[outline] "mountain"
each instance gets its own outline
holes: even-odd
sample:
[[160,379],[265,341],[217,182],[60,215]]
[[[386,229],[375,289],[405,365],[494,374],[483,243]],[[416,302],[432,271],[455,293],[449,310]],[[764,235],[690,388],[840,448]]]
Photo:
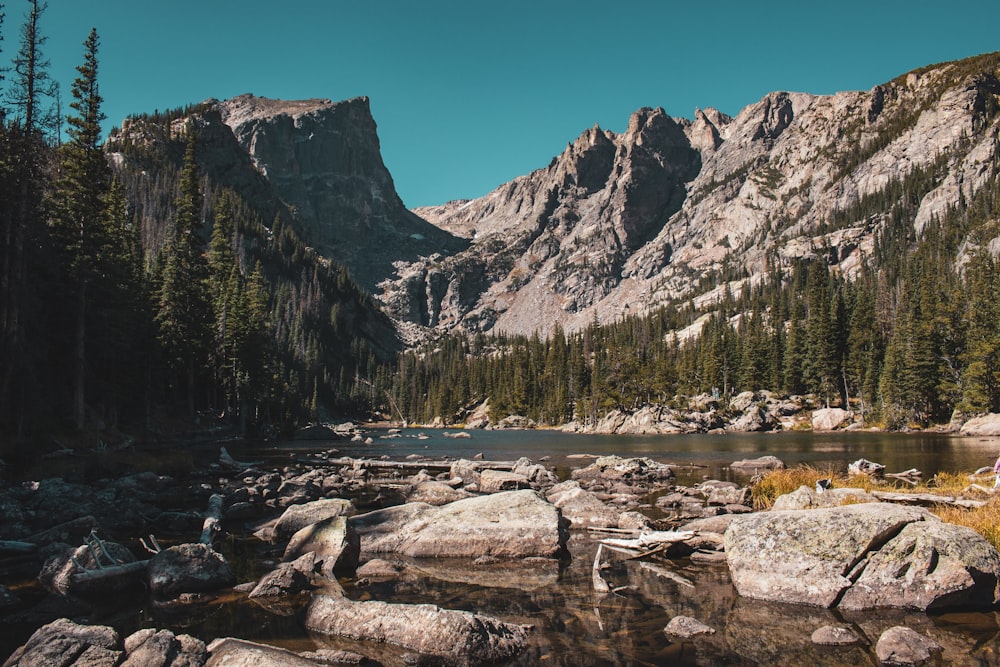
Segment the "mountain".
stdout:
[[[281,101],[245,94],[225,101],[209,100],[177,114],[167,135],[146,117],[126,120],[111,136],[111,146],[165,145],[189,117],[197,117],[202,148],[200,163],[213,182],[236,191],[269,221],[279,213],[318,254],[347,267],[356,282],[371,293],[378,281],[393,273],[393,261],[412,262],[423,256],[463,249],[468,243],[430,224],[406,209],[396,192],[393,180],[382,161],[376,123],[372,117],[368,98],[362,97],[336,103],[323,99]],[[182,147],[169,149],[176,160]]]
[[689,299],[699,303],[722,296],[725,282],[733,294],[745,283],[763,280],[768,263],[790,264],[798,258],[825,256],[833,271],[852,276],[871,255],[895,205],[911,199],[917,208],[910,222],[917,237],[929,221],[962,204],[995,175],[1000,85],[1000,53],[921,68],[867,91],[819,95],[773,92],[731,118],[713,109],[697,110],[693,120],[671,118],[660,109],[641,109],[632,115],[626,132],[619,134],[595,127],[584,132],[546,167],[516,179],[481,198],[419,209],[415,212],[441,229],[469,239],[469,248],[451,255],[424,258],[405,264],[384,285],[380,297],[391,314],[430,327],[473,331],[546,332],[557,324],[570,331]]

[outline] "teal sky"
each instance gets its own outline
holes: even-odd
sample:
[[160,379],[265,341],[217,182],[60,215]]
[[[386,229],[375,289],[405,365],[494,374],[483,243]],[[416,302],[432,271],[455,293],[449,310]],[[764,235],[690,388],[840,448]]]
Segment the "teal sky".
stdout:
[[[370,97],[385,160],[408,207],[481,196],[506,181],[545,165],[582,131],[594,125],[622,132],[631,113],[641,106],[662,106],[670,115],[691,118],[696,107],[715,107],[731,115],[774,89],[821,93],[868,88],[923,65],[1000,50],[1000,1],[846,0],[836,3],[718,1],[705,3],[564,1],[310,0],[267,2],[256,0],[49,0],[42,24],[52,75],[62,82],[65,105],[89,27],[97,27],[101,40],[99,76],[110,128],[129,114],[177,107],[211,97],[223,99],[247,92],[280,99]],[[7,0],[2,60],[9,61],[28,2]]]

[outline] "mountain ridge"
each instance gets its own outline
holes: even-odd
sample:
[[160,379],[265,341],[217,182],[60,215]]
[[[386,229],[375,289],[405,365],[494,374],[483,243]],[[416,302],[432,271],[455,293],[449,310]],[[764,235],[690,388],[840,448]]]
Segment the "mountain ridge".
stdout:
[[[549,331],[557,323],[568,331],[651,310],[687,297],[702,298],[709,292],[698,287],[704,276],[729,274],[760,281],[769,256],[787,263],[823,251],[836,258],[835,269],[854,272],[871,252],[873,240],[891,206],[872,217],[859,214],[864,204],[939,161],[936,186],[922,195],[913,223],[918,234],[930,219],[971,196],[991,176],[989,166],[997,148],[998,53],[920,68],[866,91],[849,91],[826,95],[773,91],[731,118],[713,109],[696,110],[694,120],[672,119],[660,110],[635,111],[622,134],[588,128],[547,166],[510,181],[481,198],[416,210],[438,225],[470,239],[471,247],[454,255],[402,265],[396,277],[382,283],[381,298],[391,313],[430,327],[529,334]],[[683,198],[675,210],[665,204],[673,195]],[[661,135],[646,128],[651,119]]]

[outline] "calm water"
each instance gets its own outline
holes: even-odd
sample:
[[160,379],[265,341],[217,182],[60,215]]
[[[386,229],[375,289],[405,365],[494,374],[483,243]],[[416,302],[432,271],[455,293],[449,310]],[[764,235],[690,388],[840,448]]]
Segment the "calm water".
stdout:
[[[514,460],[522,456],[537,460],[546,455],[561,477],[567,474],[570,468],[586,466],[588,461],[576,456],[616,454],[623,456],[645,456],[661,462],[677,464],[679,479],[730,478],[729,464],[736,460],[774,454],[788,465],[805,464],[818,468],[846,472],[848,463],[864,458],[886,465],[888,473],[917,468],[929,476],[937,472],[955,472],[993,465],[1000,452],[1000,438],[969,438],[937,434],[837,433],[824,434],[802,433],[646,436],[614,436],[569,434],[556,431],[470,431],[471,439],[445,438],[456,430],[404,429],[399,437],[389,437],[385,430],[371,433],[374,443],[369,445],[344,441],[297,441],[279,444],[277,452],[308,452],[334,448],[347,457],[375,457],[386,455],[398,460],[414,454],[434,458],[471,458],[480,452],[486,460]],[[248,450],[249,455],[266,456],[276,450]]]
[[[530,648],[509,665],[605,666],[644,665],[878,665],[872,648],[883,630],[901,623],[929,636],[945,647],[943,665],[1000,665],[1000,622],[996,613],[930,615],[895,611],[848,615],[821,609],[744,600],[734,593],[726,565],[697,565],[685,559],[661,564],[628,559],[605,551],[606,579],[622,593],[602,596],[592,592],[591,569],[598,543],[588,534],[573,533],[564,561],[522,566],[507,564],[476,566],[466,561],[434,561],[396,560],[404,573],[398,580],[365,586],[347,578],[340,582],[352,599],[434,603],[444,608],[471,610],[534,626]],[[936,472],[970,470],[992,464],[1000,450],[1000,441],[933,435],[852,433],[846,434],[703,435],[658,437],[584,436],[547,431],[472,431],[470,439],[452,439],[437,430],[413,429],[391,439],[386,432],[373,432],[374,445],[334,441],[288,442],[274,447],[226,445],[236,458],[263,458],[282,466],[293,455],[336,449],[346,456],[404,458],[414,454],[437,458],[470,458],[480,453],[489,460],[548,457],[562,478],[588,462],[577,455],[647,456],[661,462],[678,464],[680,481],[730,477],[729,462],[773,453],[790,465],[804,463],[822,469],[845,470],[848,463],[862,457],[885,464],[890,473],[916,467],[928,476]],[[96,612],[89,621],[114,625],[125,634],[141,627],[168,628],[202,637],[236,636],[304,651],[323,647],[352,649],[390,665],[402,665],[401,652],[385,647],[358,645],[306,633],[301,624],[302,604],[265,608],[235,593],[199,604]],[[232,526],[234,533],[219,547],[228,554],[243,581],[262,575],[279,553]],[[815,647],[809,637],[820,625],[850,623],[867,644],[843,648]],[[690,615],[718,630],[714,635],[686,642],[672,642],[663,633],[664,626],[675,615]]]

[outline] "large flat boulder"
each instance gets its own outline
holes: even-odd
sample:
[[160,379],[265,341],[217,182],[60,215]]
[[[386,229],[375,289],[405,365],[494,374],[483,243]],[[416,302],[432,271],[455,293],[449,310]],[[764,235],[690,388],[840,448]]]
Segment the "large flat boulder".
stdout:
[[1000,553],[978,533],[970,528],[941,522],[920,522],[905,526],[897,536],[873,555],[854,585],[846,591],[838,607],[846,609],[868,609],[878,607],[892,607],[922,610],[955,608],[972,609],[990,609],[998,603],[998,575],[1000,571]]
[[987,414],[975,417],[969,420],[962,426],[960,431],[962,435],[983,437],[1000,435],[1000,414],[994,413]]
[[853,420],[853,412],[839,408],[825,408],[815,410],[812,414],[812,427],[814,431],[832,431],[842,427],[848,422]]
[[305,628],[314,632],[357,640],[392,644],[423,655],[437,657],[443,664],[460,665],[477,665],[502,661],[521,653],[527,647],[528,627],[465,611],[448,610],[429,604],[395,604],[378,601],[353,601],[339,595],[316,595],[309,606],[305,618]]
[[351,517],[349,523],[360,537],[362,551],[369,553],[396,553],[413,557],[472,557],[491,556],[496,558],[509,559],[539,556],[551,557],[561,553],[566,537],[559,510],[533,490],[503,492],[461,500],[439,507],[418,503],[410,503]]
[[733,519],[725,534],[725,547],[733,583],[740,595],[758,599],[850,609],[902,607],[920,610],[993,606],[997,602],[1000,554],[976,532],[944,523],[922,508],[906,507],[889,503],[867,503],[809,510],[781,510],[741,516]]

